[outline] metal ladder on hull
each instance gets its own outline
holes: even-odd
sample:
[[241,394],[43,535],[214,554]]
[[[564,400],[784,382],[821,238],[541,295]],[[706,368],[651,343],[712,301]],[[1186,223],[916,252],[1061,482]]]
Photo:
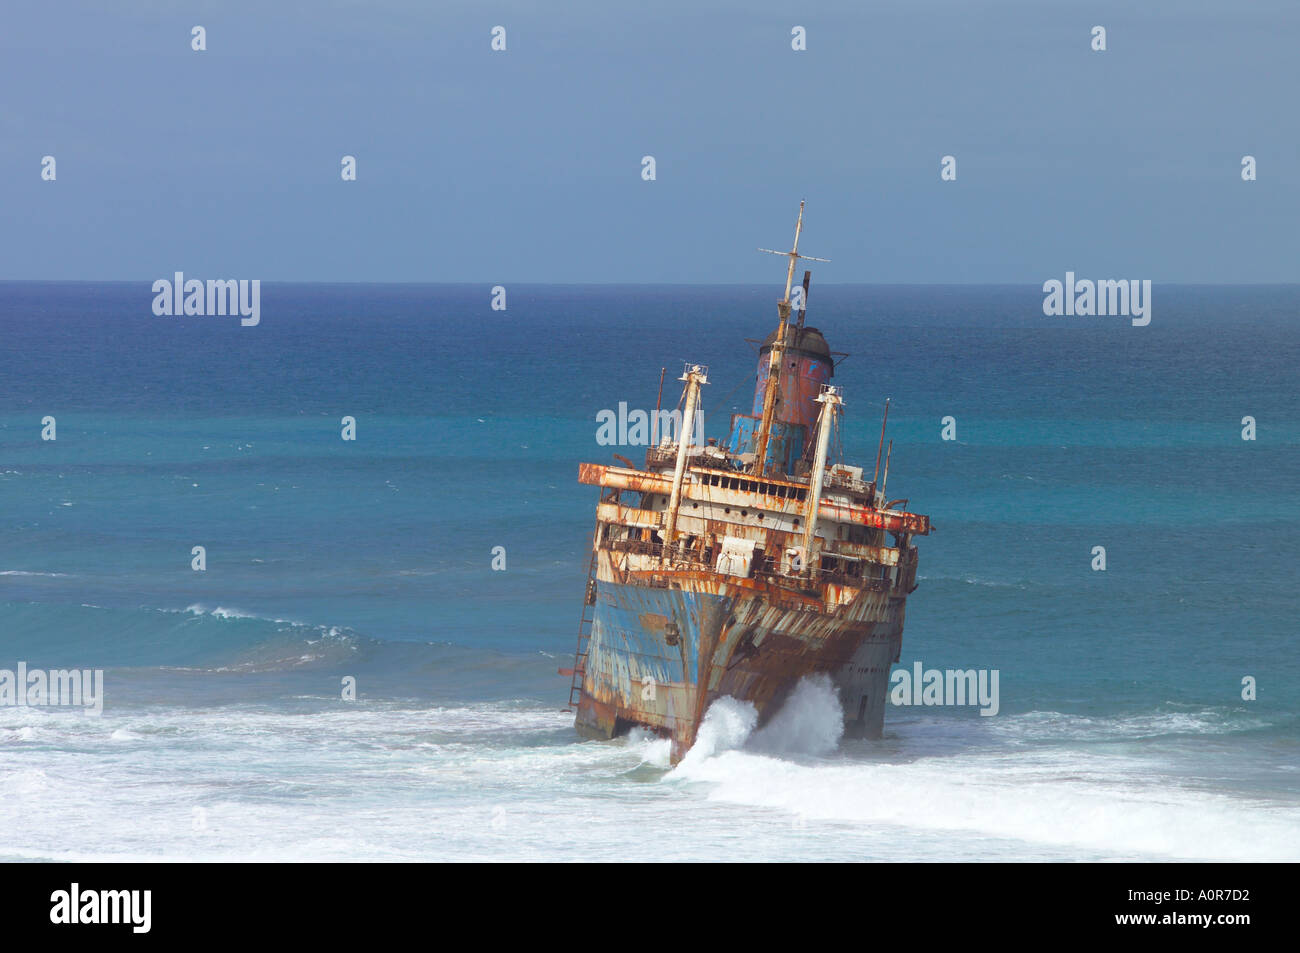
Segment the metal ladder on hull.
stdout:
[[578,632],[573,669],[560,669],[560,674],[568,674],[572,677],[567,707],[561,711],[568,712],[576,711],[581,698],[583,680],[585,673],[594,614],[596,587],[595,573],[596,569],[597,551],[594,538],[593,543],[585,594]]

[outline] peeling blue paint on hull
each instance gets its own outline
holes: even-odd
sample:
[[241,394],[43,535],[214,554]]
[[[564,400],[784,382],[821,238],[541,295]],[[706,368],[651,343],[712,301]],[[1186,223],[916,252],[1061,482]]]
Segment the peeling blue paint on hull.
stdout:
[[600,581],[575,728],[586,737],[610,738],[639,725],[673,739],[676,758],[691,746],[708,704],[725,695],[754,704],[761,725],[770,718],[802,677],[822,672],[828,674],[839,691],[847,735],[879,737],[882,731],[890,665],[897,660],[902,634],[902,602],[864,593],[869,602],[839,617],[804,609],[778,609],[753,591],[721,584],[716,592]]

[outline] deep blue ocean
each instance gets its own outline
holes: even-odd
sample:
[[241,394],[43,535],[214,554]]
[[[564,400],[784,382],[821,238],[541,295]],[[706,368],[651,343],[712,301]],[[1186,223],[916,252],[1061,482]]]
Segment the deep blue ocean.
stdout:
[[[843,459],[872,470],[884,398],[891,398],[889,494],[932,518],[937,531],[920,542],[920,586],[908,601],[901,665],[1000,671],[1000,713],[982,718],[974,708],[891,707],[883,741],[839,741],[832,696],[784,714],[779,742],[719,727],[696,757],[670,770],[663,743],[639,735],[606,743],[579,741],[564,708],[585,578],[596,490],[577,484],[577,464],[642,450],[597,445],[598,411],[654,407],[661,366],[669,369],[663,403],[675,406],[683,361],[711,365],[703,400],[708,434],[725,438],[730,414],[751,407],[756,339],[775,327],[776,286],[509,286],[506,311],[493,311],[487,286],[264,284],[258,327],[231,317],[155,317],[147,282],[0,284],[0,668],[104,668],[104,711],[0,706],[0,859],[1273,859],[1300,860],[1300,286],[1155,286],[1149,327],[1118,317],[1044,317],[1039,287],[812,286],[808,317],[844,359]],[[191,569],[193,546],[206,547],[206,571]],[[341,440],[342,417],[356,418],[356,440]],[[1093,547],[1105,546],[1106,570],[1093,570]],[[355,678],[357,700],[342,699],[343,678]],[[56,440],[42,440],[44,417],[55,417]],[[957,439],[940,439],[950,415]]]

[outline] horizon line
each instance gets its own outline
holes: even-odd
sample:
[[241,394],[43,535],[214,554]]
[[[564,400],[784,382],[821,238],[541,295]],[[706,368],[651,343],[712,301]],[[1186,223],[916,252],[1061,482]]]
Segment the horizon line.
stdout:
[[[517,280],[473,281],[397,280],[352,279],[344,280],[262,278],[250,279],[270,284],[340,286],[354,285],[413,286],[451,286],[476,287],[513,284],[527,286],[556,287],[762,287],[771,283],[766,281],[640,281],[578,282]],[[821,281],[818,287],[1041,287],[1041,281],[1015,281]],[[0,277],[0,284],[151,284],[158,280],[171,280],[167,278],[14,278]],[[1150,279],[1153,284],[1193,287],[1251,287],[1300,286],[1300,279],[1257,281],[1193,281]]]

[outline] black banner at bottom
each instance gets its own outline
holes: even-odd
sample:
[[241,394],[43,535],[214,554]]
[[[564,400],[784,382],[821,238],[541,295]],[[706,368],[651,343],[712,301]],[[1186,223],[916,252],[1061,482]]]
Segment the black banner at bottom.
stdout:
[[920,942],[1056,935],[1186,939],[1196,935],[1227,942],[1270,934],[1285,924],[1280,907],[1292,869],[1284,865],[1062,865],[1058,864],[745,866],[697,865],[519,866],[256,864],[18,864],[0,866],[0,909],[6,938],[139,941],[158,939],[340,941],[438,925],[455,931],[468,925],[498,939],[515,934],[540,941],[563,934],[593,938],[592,928],[612,927],[626,941],[645,930],[647,943],[704,918],[724,927],[728,943],[749,934],[764,936],[781,921],[855,931],[878,941],[882,936]]

